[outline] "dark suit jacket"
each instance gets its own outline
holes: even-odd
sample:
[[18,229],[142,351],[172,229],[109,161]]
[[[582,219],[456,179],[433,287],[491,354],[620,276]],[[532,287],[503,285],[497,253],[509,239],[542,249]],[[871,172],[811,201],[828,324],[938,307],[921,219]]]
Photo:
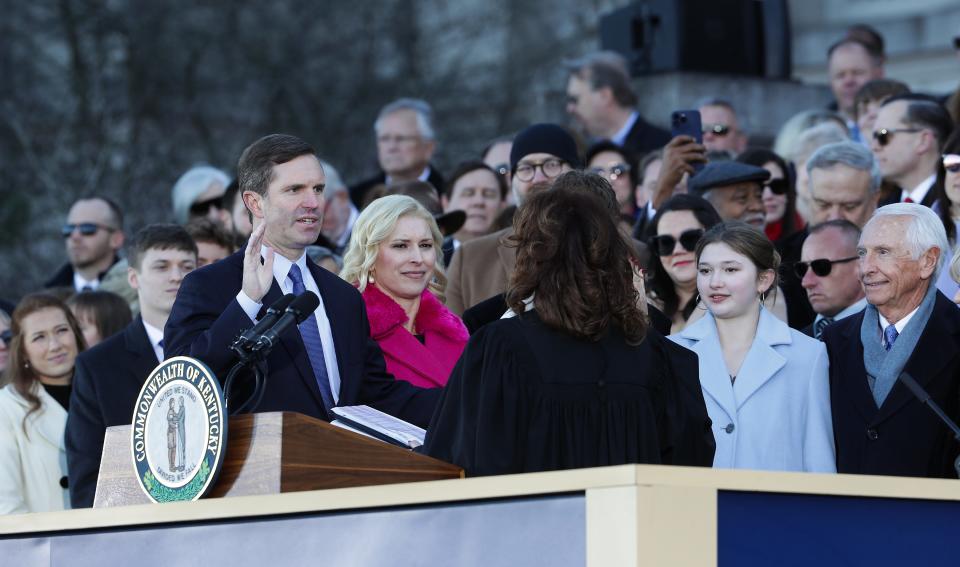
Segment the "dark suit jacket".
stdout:
[[71,502],[73,507],[91,507],[93,504],[105,432],[108,426],[131,424],[137,396],[148,375],[159,363],[146,333],[141,317],[139,316],[122,331],[84,352],[77,358],[65,435]]
[[[363,202],[367,192],[375,186],[380,184],[384,184],[386,180],[386,176],[385,172],[381,171],[372,177],[359,182],[349,188],[350,196],[355,206],[359,209],[363,206]],[[430,164],[430,173],[427,180],[437,190],[438,194],[442,194],[445,190],[445,181],[443,177],[434,165]]]
[[[936,195],[939,194],[939,188],[943,186],[944,180],[939,175],[933,186],[932,185],[920,203],[931,208],[936,201]],[[884,199],[878,203],[878,208],[889,204],[893,204],[901,202],[903,192],[903,188],[893,191]]]
[[623,146],[639,158],[649,152],[663,147],[670,141],[671,137],[669,132],[653,125],[646,121],[639,116],[624,141]]
[[[860,332],[864,311],[836,322],[826,328],[822,337],[828,349],[830,366],[831,400],[837,456],[837,470],[841,473],[874,474],[925,477],[957,477],[952,464],[960,451],[960,447],[930,409],[924,405],[898,380],[881,407],[877,408],[867,381]],[[934,401],[955,421],[960,420],[960,309],[938,291],[935,307],[916,347],[904,369],[929,393]]]
[[[395,379],[387,372],[381,350],[371,338],[366,310],[360,294],[354,287],[333,274],[308,262],[310,271],[319,289],[331,327],[341,383],[338,406],[365,404],[423,427],[427,425],[439,396],[439,389],[425,390]],[[237,360],[228,347],[238,335],[253,324],[235,299],[241,288],[244,250],[225,259],[190,273],[183,281],[165,329],[165,353],[168,357],[183,355],[201,359],[222,381]],[[264,396],[256,412],[293,411],[321,419],[328,419],[312,368],[298,329],[292,325],[280,337],[280,344],[267,356],[268,374]],[[273,304],[283,293],[275,280],[262,302],[266,306]]]

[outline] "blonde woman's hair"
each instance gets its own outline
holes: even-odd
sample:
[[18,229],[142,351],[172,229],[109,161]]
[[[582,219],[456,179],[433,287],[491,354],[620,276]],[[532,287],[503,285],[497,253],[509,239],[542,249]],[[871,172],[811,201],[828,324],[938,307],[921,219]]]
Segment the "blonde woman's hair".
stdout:
[[442,248],[443,238],[434,218],[423,206],[411,197],[403,195],[389,195],[374,200],[361,212],[354,225],[340,276],[344,280],[355,285],[362,293],[370,279],[380,246],[393,232],[398,222],[402,217],[411,216],[423,219],[430,229],[433,239],[436,256],[434,275],[427,288],[442,301],[447,280],[444,272]]

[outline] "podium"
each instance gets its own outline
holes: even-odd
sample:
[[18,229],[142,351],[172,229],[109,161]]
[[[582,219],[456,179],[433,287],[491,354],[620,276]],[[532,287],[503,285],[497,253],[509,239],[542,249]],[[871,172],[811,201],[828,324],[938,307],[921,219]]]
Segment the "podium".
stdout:
[[[289,412],[270,412],[230,417],[224,464],[209,497],[267,495],[314,490],[461,478],[464,472],[457,466],[369,438],[305,415]],[[131,425],[107,428],[93,508],[100,508],[150,503],[138,484],[130,450]]]

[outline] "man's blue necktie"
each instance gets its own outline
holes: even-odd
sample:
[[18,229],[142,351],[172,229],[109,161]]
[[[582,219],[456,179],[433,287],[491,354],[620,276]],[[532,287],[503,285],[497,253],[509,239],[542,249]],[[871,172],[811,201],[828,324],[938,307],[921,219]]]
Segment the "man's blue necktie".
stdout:
[[899,334],[897,330],[893,324],[889,324],[884,330],[884,336],[886,341],[886,345],[885,347],[886,351],[890,351],[892,348]]
[[[316,316],[312,314],[299,325],[300,333],[316,378],[325,409],[329,415],[330,410],[335,404],[326,367],[322,344],[319,332]],[[295,263],[291,266],[288,276],[293,284],[293,293],[298,296],[306,292],[299,266]]]

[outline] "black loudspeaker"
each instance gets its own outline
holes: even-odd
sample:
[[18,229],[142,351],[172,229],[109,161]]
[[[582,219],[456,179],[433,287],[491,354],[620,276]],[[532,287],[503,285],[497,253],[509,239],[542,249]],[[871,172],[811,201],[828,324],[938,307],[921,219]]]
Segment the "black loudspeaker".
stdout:
[[674,71],[692,71],[786,79],[791,75],[790,33],[787,0],[647,0],[636,2],[602,16],[599,23],[601,49],[620,52],[629,60],[632,74],[637,75]]

